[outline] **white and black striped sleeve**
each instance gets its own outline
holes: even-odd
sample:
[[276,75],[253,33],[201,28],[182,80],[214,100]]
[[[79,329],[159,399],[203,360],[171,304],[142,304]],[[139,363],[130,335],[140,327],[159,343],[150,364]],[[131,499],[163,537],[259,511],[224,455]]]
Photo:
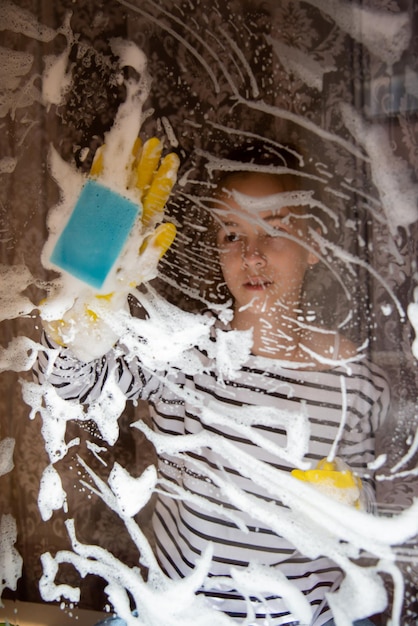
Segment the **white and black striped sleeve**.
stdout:
[[70,400],[78,399],[82,404],[88,404],[98,399],[108,378],[114,376],[119,387],[128,399],[136,399],[147,396],[159,384],[157,378],[153,379],[153,375],[144,371],[137,359],[127,359],[123,346],[119,345],[99,359],[86,363],[77,359],[68,348],[62,348],[44,333],[41,342],[45,347],[45,351],[40,351],[34,370],[35,379],[41,384],[48,383],[52,385],[63,399]]

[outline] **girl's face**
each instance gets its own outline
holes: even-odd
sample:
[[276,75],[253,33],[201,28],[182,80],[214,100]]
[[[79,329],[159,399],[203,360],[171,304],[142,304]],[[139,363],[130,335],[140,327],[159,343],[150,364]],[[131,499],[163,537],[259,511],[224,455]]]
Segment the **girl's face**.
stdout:
[[284,193],[283,185],[278,177],[261,173],[236,174],[230,178],[215,208],[222,222],[217,237],[221,267],[226,284],[234,299],[235,311],[244,311],[261,313],[281,307],[283,313],[292,314],[299,306],[302,285],[307,268],[319,260],[309,244],[307,219],[300,208],[290,207],[283,207],[278,195],[276,209],[274,195]]

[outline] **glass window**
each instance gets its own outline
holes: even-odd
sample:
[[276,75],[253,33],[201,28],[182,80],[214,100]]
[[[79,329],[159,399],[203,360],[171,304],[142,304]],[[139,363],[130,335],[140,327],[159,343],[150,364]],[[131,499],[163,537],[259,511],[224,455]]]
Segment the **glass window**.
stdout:
[[417,236],[418,108],[417,9],[412,0],[349,1],[298,0],[137,0],[37,2],[18,0],[1,5],[0,189],[1,247],[0,598],[0,617],[25,623],[39,610],[41,622],[84,620],[91,625],[115,615],[129,624],[306,624],[320,626],[334,619],[337,626],[368,618],[376,626],[417,622],[417,380],[418,336]]

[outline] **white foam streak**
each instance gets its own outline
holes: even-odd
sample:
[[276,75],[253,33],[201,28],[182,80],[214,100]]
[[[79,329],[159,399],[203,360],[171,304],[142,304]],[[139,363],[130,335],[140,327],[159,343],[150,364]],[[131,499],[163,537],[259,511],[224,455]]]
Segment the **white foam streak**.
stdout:
[[[58,552],[56,556],[52,558],[51,553],[47,552],[41,555],[41,560],[43,573],[39,581],[39,589],[42,599],[46,602],[51,602],[58,601],[62,598],[66,598],[71,602],[79,602],[80,598],[80,590],[69,585],[65,584],[55,585],[54,581],[58,571],[60,561],[60,557],[62,553]],[[65,554],[65,560],[60,562],[71,563],[80,561],[77,557],[70,552]],[[79,571],[82,572],[82,563],[76,563],[80,567]]]
[[383,561],[378,562],[378,568],[380,572],[385,572],[391,576],[394,583],[394,589],[391,612],[391,621],[388,621],[388,626],[404,626],[401,622],[401,616],[404,599],[405,584],[402,572],[393,562]]
[[[280,483],[295,480],[284,474],[267,470],[253,461],[247,466],[252,478],[267,488],[271,484],[270,491],[274,497],[278,497],[291,506],[291,512],[274,507],[272,503],[262,502],[239,489],[226,478],[222,478],[219,473],[205,472],[227,497],[229,502],[242,511],[247,511],[253,519],[258,519],[286,538],[304,554],[312,559],[322,554],[328,555],[338,563],[342,569],[352,575],[352,579],[348,587],[353,590],[351,583],[361,577],[373,583],[366,588],[363,600],[367,599],[369,611],[368,615],[381,610],[386,606],[386,597],[383,585],[378,576],[378,568],[365,573],[365,569],[350,560],[357,559],[362,549],[380,558],[384,558],[391,562],[395,558],[388,545],[405,539],[405,528],[411,521],[413,525],[406,532],[413,536],[417,529],[416,515],[417,507],[410,511],[410,520],[400,515],[394,526],[400,522],[400,537],[391,523],[384,533],[381,532],[386,520],[374,520],[375,527],[366,532],[371,517],[343,505],[337,505],[334,501],[331,509],[326,503],[327,498],[319,494],[311,488],[300,484],[286,487],[282,490]],[[225,456],[242,475],[249,474],[244,469],[249,461],[241,452],[233,449],[233,445],[227,445],[224,450]],[[198,438],[187,436],[187,448],[194,444],[198,444]],[[162,450],[161,437],[151,434],[151,438]],[[222,451],[223,441],[211,441],[214,448]],[[330,516],[334,517],[336,510],[340,509],[338,519],[330,520]],[[196,461],[196,468],[202,470],[202,466]],[[370,588],[379,593],[367,593]],[[355,608],[352,617],[358,616]]]
[[62,54],[57,57],[54,56],[45,58],[46,68],[43,74],[42,93],[42,97],[45,104],[50,105],[52,104],[57,105],[61,105],[66,94],[70,90],[72,83],[72,77],[70,71],[66,72],[68,63],[69,49],[66,49]]
[[[89,467],[81,457],[78,457],[79,464],[83,467],[94,483],[95,487],[90,483],[83,480],[80,481],[85,488],[94,493],[103,500],[104,503],[122,519],[128,532],[141,554],[141,563],[150,569],[151,575],[155,576],[158,575],[159,567],[153,551],[143,532],[132,517],[129,510],[125,507],[125,501],[126,495],[120,492],[120,480],[115,479],[115,488],[116,493]],[[152,470],[145,470],[145,478],[142,480],[149,486],[150,479],[153,481]],[[149,493],[147,489],[145,494],[141,495],[141,501],[145,504],[146,498]],[[121,470],[116,470],[120,477],[125,471],[122,467]],[[141,476],[138,480],[142,481]]]
[[[99,576],[107,582],[106,592],[111,603],[118,608],[118,614],[130,626],[161,626],[161,607],[164,607],[164,623],[168,626],[212,626],[214,613],[202,596],[196,596],[196,592],[201,586],[206,576],[212,555],[210,545],[198,560],[192,575],[178,581],[170,581],[161,571],[153,570],[146,583],[137,568],[131,569],[105,550],[98,546],[84,545],[79,543],[76,537],[73,520],[68,520],[66,524],[72,545],[73,551],[59,551],[53,558],[48,552],[42,556],[42,561],[44,572],[40,582],[40,590],[44,601],[54,601],[64,597],[75,603],[80,598],[79,590],[68,585],[56,585],[55,580],[60,563],[71,563],[83,576],[90,574]],[[233,621],[215,611],[217,626],[232,626]],[[128,592],[133,599],[139,614],[138,618],[132,614]]]
[[307,0],[310,4],[327,13],[337,25],[354,39],[363,44],[375,55],[390,66],[397,62],[407,48],[411,37],[411,24],[410,17],[407,12],[397,13],[392,13],[388,11],[381,11],[359,5],[354,4],[345,0]]
[[109,477],[109,484],[118,501],[120,510],[127,516],[132,517],[138,513],[149,500],[155,488],[157,480],[156,470],[154,466],[147,467],[139,478],[135,478],[128,473],[120,464],[115,463]]
[[265,567],[259,564],[251,564],[247,569],[239,570],[234,567],[231,571],[232,580],[233,579],[242,593],[244,592],[247,598],[254,596],[261,598],[268,593],[275,594],[284,598],[288,608],[297,620],[304,624],[311,623],[312,617],[312,610],[311,606],[302,592],[295,587],[277,568],[273,570]]
[[[53,268],[49,259],[63,227],[66,223],[70,216],[73,208],[85,181],[85,177],[64,161],[55,148],[51,144],[48,157],[50,171],[52,176],[59,186],[60,192],[60,200],[57,204],[49,210],[47,218],[48,234],[48,238],[43,248],[41,257],[42,265],[46,268]],[[56,303],[57,309],[52,312],[50,319],[60,319],[65,311],[68,304],[59,304],[63,298],[65,298],[69,290],[67,285],[66,291],[59,294],[59,302]],[[80,288],[79,280],[75,284],[73,279],[73,289],[75,295],[76,292],[76,284]],[[52,298],[48,298],[48,303],[50,307]],[[72,294],[71,301],[76,297]]]
[[325,140],[340,146],[345,149],[350,153],[357,157],[362,161],[368,160],[365,154],[353,143],[348,141],[336,134],[322,128],[310,120],[290,111],[281,108],[277,106],[271,105],[261,100],[247,100],[242,97],[237,95],[235,99],[238,103],[251,109],[265,113],[281,120],[286,120],[293,123],[297,126],[306,130]]
[[393,154],[389,138],[385,129],[380,124],[367,124],[349,104],[341,104],[341,110],[344,123],[358,143],[364,147],[370,157],[371,172],[372,178],[380,197],[390,231],[394,236],[398,227],[406,228],[418,220],[418,185],[412,181],[411,173],[406,162]]
[[147,72],[147,65],[146,58],[140,49],[132,42],[127,42],[119,38],[111,39],[111,45],[114,52],[119,56],[121,67],[132,66],[140,76],[135,80],[131,79],[124,82],[127,92],[125,100],[120,106],[112,128],[105,134],[105,149],[103,153],[103,173],[101,177],[102,182],[114,189],[125,194],[130,179],[133,156],[132,152],[133,142],[138,136],[142,121],[142,106],[149,94],[150,86],[150,78]]
[[333,616],[337,626],[351,626],[355,621],[383,611],[387,604],[387,595],[383,580],[376,573],[377,569],[373,568],[361,567],[352,564],[346,567],[346,575],[340,586],[339,590],[328,596],[329,604],[333,612]]
[[207,341],[207,347],[208,353],[214,360],[217,364],[221,381],[224,377],[227,379],[233,379],[237,377],[241,365],[248,359],[253,343],[252,334],[251,330],[247,331],[224,331],[216,328],[216,339],[215,343]]
[[111,372],[107,379],[100,397],[94,402],[89,405],[85,415],[85,419],[92,419],[96,424],[104,441],[111,445],[115,444],[119,435],[119,429],[118,420],[124,409],[126,404],[126,398],[118,386]]
[[[119,4],[123,5],[130,8],[135,12],[144,16],[153,23],[156,24],[166,31],[182,44],[187,51],[194,57],[202,67],[212,82],[216,93],[219,93],[220,89],[218,81],[215,74],[210,66],[206,61],[202,55],[198,53],[195,47],[189,43],[187,39],[182,37],[176,30],[168,26],[168,25],[132,3],[125,0],[118,0]],[[182,27],[187,27],[187,25],[174,17],[174,15],[170,14],[160,5],[158,5],[159,10],[167,15],[176,23],[181,24]],[[211,53],[211,49],[199,35],[194,31],[192,31],[192,35]]]
[[178,147],[179,143],[179,142],[175,134],[175,132],[169,120],[166,116],[162,116],[161,118],[161,122],[165,132],[172,147]]
[[343,434],[347,417],[347,394],[345,377],[340,375],[340,380],[342,399],[342,413],[340,421],[338,430],[334,441],[332,445],[329,453],[327,459],[330,462],[334,461],[334,459],[337,453],[339,442]]
[[6,437],[0,441],[0,477],[12,471],[14,467],[13,456],[15,443],[15,439],[10,437]]
[[[201,411],[201,418],[204,423],[211,425],[221,426],[228,430],[233,430],[234,434],[248,439],[261,448],[276,457],[287,461],[302,469],[310,469],[310,463],[302,460],[308,451],[310,434],[310,427],[306,409],[303,403],[297,411],[287,411],[276,408],[263,406],[239,407],[230,406],[224,413],[219,414],[219,407],[214,403],[209,403],[206,407],[202,402]],[[285,448],[275,444],[268,437],[261,435],[259,430],[253,428],[254,425],[261,425],[285,429],[287,438],[287,444]]]
[[12,266],[0,265],[0,321],[17,317],[30,313],[35,308],[33,303],[22,293],[29,285],[33,283],[33,278],[27,267],[23,265],[16,264]]
[[245,194],[233,189],[231,193],[232,198],[239,206],[243,208],[251,214],[257,216],[262,212],[268,210],[278,212],[283,208],[302,206],[317,206],[318,202],[312,199],[313,192],[300,190],[296,191],[287,191],[260,197],[256,197]]
[[[147,435],[156,448],[158,452],[173,455],[186,451],[197,451],[205,447],[216,450],[222,456],[242,475],[250,478],[270,493],[273,497],[289,506],[295,515],[295,525],[309,526],[311,533],[295,532],[291,525],[287,530],[292,536],[287,538],[305,554],[313,559],[326,545],[333,546],[333,556],[354,550],[363,549],[375,554],[380,558],[389,558],[392,554],[389,546],[404,542],[418,533],[418,501],[397,517],[389,519],[376,518],[336,502],[330,507],[328,497],[320,493],[289,475],[251,457],[232,443],[219,436],[206,432],[173,438],[155,433],[148,430]],[[235,485],[226,482],[217,474],[204,471],[228,493],[228,499],[241,510],[247,510],[265,522],[264,515],[268,514],[268,522],[279,535],[287,536],[283,524],[282,511],[276,518],[273,512],[275,507],[263,503],[239,490]],[[312,532],[319,532],[323,539],[327,537],[327,542],[314,544]],[[350,543],[337,549],[341,539]]]
[[303,52],[297,48],[288,46],[282,42],[267,35],[266,40],[272,47],[280,61],[285,65],[289,72],[293,72],[308,86],[322,93],[323,85],[323,78],[326,73],[336,70],[335,65],[323,66],[309,55]]
[[[248,533],[248,529],[245,523],[240,516],[240,512],[236,512],[225,508],[222,504],[218,504],[202,496],[192,493],[184,488],[166,479],[160,479],[158,483],[160,488],[156,488],[156,493],[161,494],[166,496],[168,492],[171,498],[188,502],[198,507],[212,515],[216,515],[228,520],[236,526],[241,532]],[[143,422],[138,422],[133,425],[146,435],[150,432],[147,426]],[[196,471],[201,469],[201,464],[197,461],[187,461],[196,468]],[[182,456],[180,453],[177,458],[180,463],[182,462]]]
[[64,458],[68,451],[68,448],[78,443],[77,438],[66,444],[65,435],[67,422],[76,420],[84,422],[92,419],[96,424],[104,441],[111,445],[117,442],[119,434],[119,427],[118,420],[126,404],[126,398],[116,383],[111,371],[98,399],[90,403],[86,409],[76,400],[65,400],[60,397],[53,386],[47,383],[40,385],[22,380],[22,395],[24,400],[31,408],[30,416],[33,420],[38,412],[42,419],[42,432],[45,443],[46,450],[52,463]]
[[[72,83],[71,73],[67,70],[70,48],[73,41],[70,25],[70,14],[67,15],[62,26],[56,30],[43,25],[38,22],[32,13],[21,8],[6,0],[0,5],[0,28],[21,34],[36,40],[46,43],[52,41],[59,33],[63,34],[67,41],[66,49],[59,55],[49,55],[44,57],[44,70],[40,76],[33,72],[34,64],[34,57],[29,53],[0,48],[0,75],[2,86],[2,94],[0,104],[0,117],[5,117],[9,112],[13,118],[18,108],[26,108],[35,102],[39,102],[48,107],[52,104],[61,104]],[[38,89],[38,77],[43,85]]]
[[49,464],[44,470],[41,478],[38,499],[38,507],[43,521],[49,520],[52,516],[54,510],[67,509],[66,502],[66,494],[62,486],[61,479],[59,474],[52,464]]
[[[227,41],[230,47],[235,53],[241,63],[245,69],[250,81],[251,87],[252,97],[257,98],[260,94],[257,83],[257,81],[253,73],[249,64],[241,50],[238,46],[228,34],[224,27],[219,29],[223,36]],[[224,74],[229,76],[225,66],[221,65],[224,71]]]
[[101,453],[103,453],[107,452],[107,447],[101,446],[98,445],[88,440],[86,442],[86,446],[88,450],[90,450],[99,462],[106,467],[107,466],[107,462],[102,458]]
[[408,318],[413,328],[415,335],[412,344],[412,351],[414,356],[417,361],[418,359],[418,288],[415,288],[414,293],[414,301],[409,304],[407,308],[407,312]]
[[4,589],[16,590],[18,581],[22,574],[23,560],[15,547],[17,536],[17,529],[16,522],[10,514],[3,514],[0,519],[0,605],[0,609],[3,605],[1,599]]
[[[13,157],[4,157],[0,159],[0,174],[8,174],[12,173],[15,169],[17,164],[17,159]],[[0,113],[0,118],[1,116],[1,111]]]
[[15,90],[19,85],[20,77],[26,75],[32,67],[34,59],[33,55],[27,52],[17,50],[13,51],[0,46],[0,76],[2,83],[2,89]]
[[[335,257],[344,261],[347,268],[358,266],[363,268],[381,284],[394,303],[402,320],[405,318],[405,312],[403,307],[387,280],[374,268],[367,262],[339,246],[329,243],[325,244],[334,251]],[[314,231],[311,231],[312,238],[320,245],[324,242],[323,238]]]
[[402,457],[391,469],[391,473],[395,473],[399,472],[400,468],[407,464],[415,455],[418,449],[418,429],[417,429],[414,436],[413,440],[406,454],[402,456]]
[[133,319],[128,314],[121,313],[115,321],[120,323],[116,327],[120,332],[121,342],[127,347],[130,354],[139,358],[145,367],[153,371],[164,370],[171,366],[180,368],[185,372],[191,373],[203,369],[198,358],[190,351],[196,340],[200,343],[208,336],[209,326],[196,320],[191,320],[192,324],[188,328],[178,323],[178,318],[172,318],[168,324],[160,323],[158,319],[151,329],[145,320]]
[[26,337],[22,336],[13,338],[6,348],[0,347],[0,372],[9,371],[13,371],[18,372],[23,371],[27,371],[33,367],[37,358],[39,350],[43,350],[43,346]]
[[7,30],[24,35],[28,37],[45,43],[51,41],[55,38],[56,34],[55,30],[39,23],[31,12],[17,6],[8,0],[3,0],[0,6],[0,30]]
[[82,407],[78,401],[66,401],[59,397],[55,389],[50,384],[39,385],[22,380],[22,395],[23,399],[31,408],[30,416],[33,420],[38,412],[42,419],[42,426],[41,430],[45,444],[45,448],[52,464],[65,457],[70,446],[75,445],[76,441],[66,443],[65,439],[66,425],[67,421],[74,420],[82,420],[86,418]]

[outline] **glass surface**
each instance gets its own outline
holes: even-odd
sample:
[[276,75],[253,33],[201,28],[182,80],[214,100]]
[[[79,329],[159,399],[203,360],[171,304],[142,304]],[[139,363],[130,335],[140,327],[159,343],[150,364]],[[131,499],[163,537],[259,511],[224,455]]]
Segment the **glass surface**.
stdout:
[[[318,0],[172,1],[15,0],[0,5],[0,215],[1,223],[0,532],[0,598],[58,604],[76,619],[78,608],[117,614],[133,624],[324,624],[333,614],[322,614],[321,599],[309,606],[295,583],[281,548],[265,539],[274,559],[255,553],[247,566],[239,567],[240,552],[227,553],[231,563],[217,571],[208,547],[193,573],[172,554],[161,567],[153,553],[163,534],[164,522],[155,523],[153,511],[162,491],[169,489],[171,502],[228,523],[231,545],[247,533],[283,537],[309,561],[324,556],[343,570],[346,582],[332,590],[331,607],[337,625],[373,615],[376,625],[417,623],[417,411],[418,303],[417,243],[418,105],[417,6],[412,0],[370,0],[359,2]],[[127,169],[138,130],[143,141],[154,136],[163,140],[163,155],[174,151],[180,158],[179,174],[166,208],[166,219],[177,226],[177,238],[156,268],[157,253],[144,255],[144,229],[134,229],[105,289],[97,293],[83,283],[54,271],[49,254],[88,174],[99,145],[108,146],[101,178],[114,192],[131,182]],[[165,417],[178,415],[176,406],[186,406],[186,436],[174,436],[161,420],[153,430],[154,387],[148,400],[111,382],[89,408],[81,391],[75,400],[63,400],[33,376],[38,356],[58,354],[41,343],[42,324],[62,318],[70,308],[75,316],[66,337],[74,331],[79,355],[99,357],[122,336],[125,354],[139,358],[150,378],[166,384]],[[361,510],[292,478],[289,469],[312,470],[319,457],[340,458],[375,489],[375,510]],[[267,204],[252,202],[255,193],[236,178],[223,178],[231,170],[281,173],[284,167],[297,171],[296,177],[268,192],[269,177],[262,178]],[[259,257],[262,246],[274,245],[275,270],[248,274],[244,297],[236,286],[235,250],[242,263],[252,244]],[[357,365],[364,362],[387,378],[391,404],[375,381],[373,401],[356,387]],[[266,296],[279,275],[301,281],[297,299],[281,291],[290,326],[270,326],[287,315]],[[229,617],[222,611],[231,586],[248,599],[248,617]],[[273,595],[281,596],[291,617],[254,620],[251,607],[262,613]],[[317,448],[309,447],[309,424],[331,422],[337,414],[339,422],[328,434],[319,429]],[[352,421],[362,402],[371,404],[362,421]],[[213,573],[232,574],[234,579],[212,581]],[[253,307],[260,334],[250,332]],[[242,397],[243,387],[252,389],[249,404]],[[280,224],[264,221],[279,212]],[[376,453],[362,449],[366,437]],[[231,201],[231,179],[239,192]],[[286,216],[287,207],[303,207]]]

